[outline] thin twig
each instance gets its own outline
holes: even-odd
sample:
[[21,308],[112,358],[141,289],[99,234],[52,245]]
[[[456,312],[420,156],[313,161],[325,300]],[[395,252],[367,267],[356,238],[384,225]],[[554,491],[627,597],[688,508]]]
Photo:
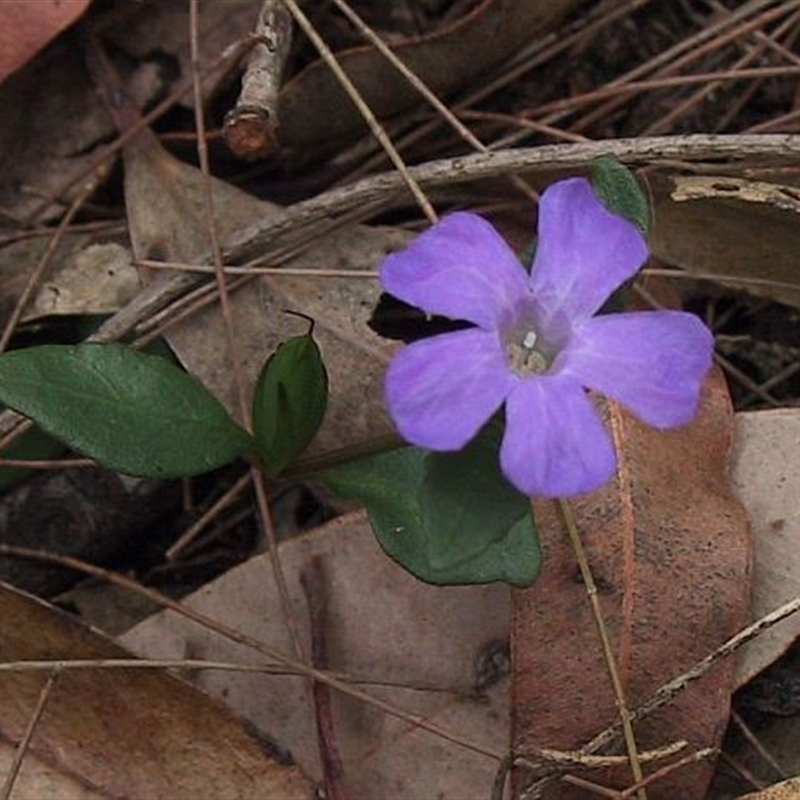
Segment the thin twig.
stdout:
[[109,582],[133,592],[229,640],[258,652],[270,660],[293,670],[300,676],[323,683],[406,723],[413,728],[418,728],[471,752],[496,761],[501,760],[505,755],[498,750],[469,740],[430,721],[425,715],[408,712],[363,690],[356,688],[344,680],[324,671],[313,668],[276,650],[251,636],[247,635],[124,575],[89,563],[73,557],[0,543],[0,556],[24,558],[63,566]]
[[265,157],[274,150],[277,144],[278,110],[279,90],[286,60],[289,54],[292,36],[292,19],[281,0],[264,0],[256,25],[254,46],[249,56],[242,80],[241,90],[236,105],[224,118],[223,136],[227,145],[237,157],[245,159],[257,159]]
[[[194,91],[195,124],[197,132],[197,150],[203,179],[206,219],[208,229],[218,295],[225,334],[225,344],[230,355],[231,374],[238,403],[240,418],[248,431],[252,425],[250,410],[245,391],[235,340],[233,316],[223,264],[222,252],[217,231],[204,124],[198,34],[198,0],[190,0],[190,37]],[[256,493],[260,524],[266,538],[269,556],[280,598],[282,611],[296,657],[302,661],[303,653],[298,627],[278,553],[278,542],[259,471],[254,466],[251,470],[251,477]]]
[[[312,687],[317,733],[318,747],[323,768],[325,797],[329,800],[347,800],[347,793],[344,783],[344,767],[337,747],[331,702],[330,687],[314,681]],[[323,564],[320,556],[313,556],[300,572],[300,582],[307,601],[311,642],[312,666],[317,669],[328,669],[328,655],[325,611],[326,605]]]
[[[597,589],[571,506],[565,499],[559,499],[558,503],[579,567],[585,586],[600,639],[607,670],[613,689],[631,769],[634,779],[638,783],[644,779],[629,710],[627,703],[615,656],[605,624],[597,595]],[[640,800],[647,800],[646,790],[642,788],[637,794]]]
[[50,673],[39,694],[38,700],[27,726],[22,739],[16,749],[11,766],[5,780],[0,796],[0,800],[9,800],[21,768],[25,756],[29,749],[32,738],[49,699],[59,673],[59,668],[53,668]]
[[437,220],[437,215],[431,203],[397,151],[388,135],[341,66],[333,53],[305,14],[294,0],[282,0],[299,26],[312,43],[355,105],[375,137],[384,149],[398,173],[427,218],[432,223]]
[[95,191],[100,182],[99,169],[93,179],[86,182],[74,199],[65,215],[63,216],[48,242],[47,246],[36,266],[30,274],[23,290],[17,300],[0,337],[0,353],[5,351],[24,312],[34,292],[38,287],[55,253],[56,249],[66,234],[72,221],[88,199]]

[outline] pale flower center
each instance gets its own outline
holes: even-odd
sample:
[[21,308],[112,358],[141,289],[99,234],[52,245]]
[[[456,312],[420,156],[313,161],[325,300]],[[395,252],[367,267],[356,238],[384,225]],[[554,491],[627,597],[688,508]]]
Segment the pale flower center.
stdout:
[[506,340],[505,344],[506,352],[511,370],[518,376],[523,377],[546,372],[550,366],[550,361],[541,348],[541,338],[535,331],[522,329],[522,331],[512,333]]

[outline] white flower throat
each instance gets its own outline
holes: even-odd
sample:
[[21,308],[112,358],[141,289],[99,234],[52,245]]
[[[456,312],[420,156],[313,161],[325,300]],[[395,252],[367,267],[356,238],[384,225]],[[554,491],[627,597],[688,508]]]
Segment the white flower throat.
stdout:
[[523,377],[546,372],[550,365],[549,361],[537,344],[541,345],[540,338],[536,331],[523,329],[521,333],[517,332],[508,337],[506,341],[506,351],[511,369],[516,375]]

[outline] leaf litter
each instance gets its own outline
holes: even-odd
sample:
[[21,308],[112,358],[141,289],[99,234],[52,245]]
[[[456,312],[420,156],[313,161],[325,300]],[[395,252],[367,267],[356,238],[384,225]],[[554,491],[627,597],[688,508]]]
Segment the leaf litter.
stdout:
[[[692,131],[742,134],[755,126],[758,131],[794,132],[791,48],[798,33],[797,2],[708,3],[697,1],[659,6],[649,2],[589,4],[573,3],[554,4],[549,27],[539,28],[543,20],[528,20],[539,33],[521,32],[518,25],[491,40],[498,48],[465,48],[470,36],[482,37],[493,21],[508,22],[508,14],[522,14],[522,4],[487,0],[477,4],[452,3],[451,16],[439,18],[451,3],[425,3],[421,19],[408,19],[405,4],[386,3],[387,15],[369,18],[385,33],[402,29],[400,53],[410,54],[421,77],[441,91],[463,89],[478,137],[484,142],[543,144],[586,135],[596,138],[668,133],[678,136],[673,142],[680,149],[681,135]],[[791,170],[792,141],[786,138],[783,156],[777,146],[771,164],[737,164],[735,138],[729,162],[695,166],[683,171],[670,164],[659,163],[659,149],[638,159],[647,169],[655,206],[654,252],[663,267],[679,267],[703,276],[702,281],[681,281],[688,304],[705,314],[722,334],[734,398],[739,403],[790,403],[797,395],[785,362],[738,354],[742,339],[752,340],[748,326],[751,317],[764,321],[785,319],[782,303],[791,302],[793,289],[782,285],[796,283],[788,258],[795,226],[792,202],[796,174]],[[299,331],[282,309],[300,310],[320,321],[320,340],[327,362],[330,358],[331,384],[341,402],[318,441],[318,454],[373,440],[389,430],[381,409],[380,384],[382,369],[394,346],[374,334],[366,325],[377,299],[376,286],[367,279],[311,277],[288,274],[258,278],[233,293],[237,356],[251,384],[264,357],[283,341]],[[225,175],[225,180],[213,180],[214,206],[224,240],[230,230],[231,241],[242,242],[242,231],[254,222],[264,228],[263,219],[280,221],[286,213],[275,206],[287,207],[300,198],[309,199],[355,171],[370,152],[373,165],[381,166],[370,141],[360,138],[360,125],[349,106],[337,101],[337,114],[320,114],[321,102],[307,103],[302,98],[327,86],[321,96],[332,101],[339,91],[311,76],[325,74],[305,44],[297,44],[290,58],[290,79],[285,83],[280,133],[285,165],[269,162],[244,171],[220,148],[212,150],[215,171]],[[77,99],[55,91],[31,94],[31,87],[40,85],[43,78],[33,76],[40,65],[49,64],[51,72],[42,84],[54,88],[63,75],[82,75],[80,48],[68,37],[0,86],[0,93],[15,106],[35,109],[28,118],[37,122],[36,135],[9,130],[3,179],[2,207],[8,220],[23,219],[38,207],[47,209],[46,218],[57,214],[57,203],[41,204],[48,192],[64,185],[64,175],[77,173],[95,158],[94,147],[112,135],[108,120],[85,78],[66,84],[81,88]],[[158,142],[132,139],[126,160],[128,228],[138,257],[193,263],[208,256],[207,223],[202,213],[202,173],[164,151]],[[443,793],[458,791],[457,775],[473,778],[466,788],[481,786],[480,796],[487,796],[496,763],[471,751],[460,761],[455,760],[449,745],[437,744],[437,736],[401,727],[389,730],[388,745],[377,739],[372,752],[362,737],[346,738],[363,723],[368,730],[387,727],[382,712],[368,711],[361,701],[335,696],[338,747],[345,756],[345,784],[356,790],[361,780],[385,780],[398,769],[406,782],[422,762],[433,766],[419,784],[423,794],[440,787]],[[794,572],[788,570],[785,578],[758,579],[761,563],[767,575],[793,545],[790,500],[772,499],[775,486],[782,486],[780,475],[755,497],[747,492],[759,471],[750,466],[772,450],[758,450],[762,435],[743,431],[759,431],[760,412],[753,411],[737,423],[737,435],[743,444],[735,468],[737,486],[751,516],[756,542],[756,599],[763,586],[771,587],[756,602],[752,613],[759,614],[787,596]],[[149,83],[147,91],[136,93],[137,76],[126,77],[125,92],[139,104],[172,88],[191,70],[186,24],[160,26],[136,9],[123,9],[116,34],[111,16],[105,35],[144,69],[138,85]],[[392,676],[392,666],[405,666],[409,651],[420,656],[440,650],[447,665],[458,670],[435,676],[459,689],[473,677],[463,664],[474,664],[476,640],[486,638],[493,648],[487,662],[499,664],[498,682],[491,685],[490,696],[505,697],[509,681],[503,673],[503,641],[509,634],[504,620],[509,597],[500,587],[488,587],[490,599],[478,594],[476,609],[492,608],[501,618],[492,617],[491,629],[465,635],[471,647],[458,654],[444,648],[455,626],[472,630],[457,617],[470,605],[441,610],[443,630],[427,640],[412,626],[399,659],[397,654],[374,656],[379,674]],[[369,226],[343,227],[334,235],[310,227],[319,240],[301,242],[306,251],[287,264],[284,256],[279,263],[286,268],[359,269],[371,272],[384,252],[402,245],[409,235],[402,230],[376,225],[374,217]],[[168,337],[185,365],[207,383],[222,401],[235,408],[224,343],[225,320],[211,307],[173,325],[169,311],[160,319],[168,325]],[[403,81],[392,76],[404,88],[381,95],[380,114],[395,117],[386,122],[409,161],[423,165],[435,157],[463,154],[462,147],[421,104],[415,108]],[[479,206],[482,199],[501,197],[516,230],[530,231],[530,202],[520,203],[516,195],[498,194],[497,185],[485,182],[456,190],[452,183],[458,176],[455,167],[432,196],[442,205],[450,200]],[[491,728],[470,701],[441,700],[446,708],[456,709],[444,723],[468,740],[472,723],[497,735],[489,750],[504,753],[509,729],[504,717],[493,710]],[[373,594],[387,593],[387,608],[367,620],[376,630],[368,639],[389,638],[424,614],[411,610],[399,621],[390,601],[397,596],[412,603],[421,588],[410,583],[392,592],[381,586]],[[307,711],[286,723],[306,725],[301,736],[274,734],[319,779],[314,746],[313,710],[297,701]],[[358,621],[357,608],[350,609],[331,625],[333,668],[358,672],[357,646],[335,642],[351,616]],[[345,62],[369,79],[385,70],[383,57],[363,46],[345,55]],[[437,715],[435,702],[424,692],[412,700],[405,688],[389,701],[427,716]],[[546,171],[533,169],[534,183],[542,187],[558,171],[588,166],[589,154],[580,161],[560,161],[557,150]],[[791,644],[787,634],[755,657],[741,674],[750,677]],[[378,184],[377,195],[381,208],[404,207],[402,216],[383,215],[383,223],[409,218],[409,205],[393,187],[391,195]],[[231,91],[220,77],[206,86],[211,99],[210,116],[219,120]],[[219,54],[220,49],[247,36],[250,22],[225,28],[225,36],[204,53],[206,63]],[[340,49],[353,42],[336,38],[342,30],[342,19],[320,14],[315,21]],[[773,325],[766,343],[779,352],[793,346],[786,333]],[[268,590],[257,585],[241,601],[252,606],[262,600],[265,613],[275,604],[259,594]],[[185,22],[185,4],[157,4],[158,15],[172,13]],[[96,200],[112,210],[121,194],[113,194],[113,181]],[[225,608],[226,592],[210,592],[209,613]],[[459,60],[446,54],[461,47],[469,53],[467,73],[458,68]],[[294,544],[287,541],[280,553],[290,582],[297,580],[286,549]],[[201,15],[201,30],[215,30],[208,9],[221,4],[205,3]],[[180,112],[174,112],[161,132],[186,126]],[[170,147],[181,158],[191,158],[191,150],[176,137]],[[367,543],[364,522],[345,517],[340,528],[355,527]],[[326,564],[329,576],[343,556],[333,545]],[[282,642],[279,630],[266,632],[262,618],[256,635]],[[777,436],[783,440],[793,417],[787,410],[785,420],[777,423]],[[725,719],[720,710],[700,721],[718,728]],[[407,672],[399,671],[395,680],[408,682],[419,676],[410,663]],[[586,644],[576,645],[571,655],[596,646],[587,625]],[[366,219],[378,209],[367,202],[353,212]],[[261,197],[257,202],[232,189],[233,181]],[[332,119],[341,125],[341,138],[332,149]],[[331,539],[323,529],[298,542]],[[774,247],[774,253],[761,251],[753,243],[762,239]],[[437,608],[437,594],[429,600],[420,599],[422,609]],[[741,601],[723,605],[732,614],[742,613]],[[428,34],[407,36],[414,25],[421,23]],[[605,679],[599,668],[591,673],[591,680],[603,685]],[[55,141],[48,133],[57,128],[71,132]],[[146,42],[145,32],[153,44],[137,51],[131,41]],[[344,205],[336,207],[334,192],[327,210],[335,216]],[[356,591],[358,579],[343,579],[342,586]],[[498,56],[510,50],[511,62],[500,66]],[[718,709],[725,706],[730,689],[722,689]],[[425,741],[418,751],[406,743],[419,738]],[[692,225],[697,224],[697,234],[682,237],[682,233]],[[683,155],[689,161],[696,160],[687,142]],[[142,267],[139,273],[147,280],[155,269]],[[741,289],[734,291],[723,279],[735,279]],[[466,599],[472,590],[455,591],[452,596]],[[259,257],[259,247],[250,243],[250,258]],[[763,532],[781,529],[777,542]],[[194,196],[193,209],[186,213],[185,199]],[[260,695],[244,691],[242,704]],[[266,731],[274,723],[272,719],[257,721]],[[726,588],[745,592],[741,580]],[[690,194],[689,186],[704,186],[700,194]],[[183,290],[199,282],[195,277],[184,282]],[[765,300],[754,300],[747,292],[751,288]],[[242,3],[236,7],[256,9],[258,3]],[[725,251],[732,241],[740,242],[735,251]],[[35,104],[50,102],[46,114]],[[132,164],[149,147],[150,156]],[[670,777],[680,787],[680,770]],[[470,613],[479,622],[485,610]],[[510,47],[504,36],[518,36]],[[265,576],[263,558],[256,564]],[[403,772],[406,755],[412,767]],[[607,722],[597,720],[594,733]],[[305,619],[302,607],[296,612],[299,619]],[[680,633],[668,627],[667,637]],[[136,37],[120,32],[138,30]],[[365,571],[355,570],[362,581]],[[314,140],[303,144],[305,134]],[[16,233],[13,225],[4,235]],[[771,548],[760,546],[766,538]],[[758,651],[759,639],[750,649]],[[370,560],[369,570],[379,567]],[[151,54],[161,51],[155,62]],[[767,460],[774,467],[779,459]],[[269,677],[264,682],[283,680]],[[761,472],[770,475],[765,465]]]

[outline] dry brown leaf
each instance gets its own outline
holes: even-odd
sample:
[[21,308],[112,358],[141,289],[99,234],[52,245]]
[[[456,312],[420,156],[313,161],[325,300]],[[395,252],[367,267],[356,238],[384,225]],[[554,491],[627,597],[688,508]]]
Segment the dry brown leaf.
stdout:
[[[134,297],[140,289],[138,274],[132,264],[129,250],[114,242],[96,243],[96,238],[85,234],[67,234],[56,249],[51,260],[52,267],[28,304],[22,316],[23,322],[53,315],[97,315],[113,313]],[[48,245],[47,237],[19,241],[0,250],[0,326],[11,311],[25,288],[28,278],[39,262]]]
[[[286,314],[286,310],[301,312],[315,320],[314,335],[321,348],[330,380],[329,402],[323,425],[308,453],[318,454],[388,435],[394,430],[387,416],[383,394],[383,372],[395,345],[378,336],[366,325],[381,293],[377,281],[370,278],[325,278],[269,275],[243,288],[232,296],[237,354],[248,397],[263,363],[283,340],[308,330],[308,323]],[[195,315],[169,332],[170,343],[186,367],[202,381],[238,417],[229,362],[220,344],[224,339],[223,321],[217,306]],[[384,255],[408,242],[409,234],[393,229],[354,225],[329,235],[299,256],[285,263],[285,268],[374,270]]]
[[[38,800],[42,798],[52,798],[56,800],[109,800],[109,794],[87,787],[74,777],[48,765],[29,752],[24,758],[22,766],[15,782],[10,800]],[[16,748],[0,740],[0,776],[7,776],[11,769]]]
[[[734,421],[724,380],[717,373],[707,382],[700,414],[689,426],[666,432],[654,431],[614,406],[609,409],[609,419],[620,454],[619,477],[598,492],[572,502],[599,588],[599,596],[630,706],[634,708],[662,685],[688,668],[749,622],[751,544],[745,512],[729,488],[727,469]],[[512,640],[513,664],[513,744],[518,753],[540,746],[575,750],[618,718],[596,630],[571,548],[553,502],[537,503],[537,520],[546,564],[539,582],[533,588],[513,593]],[[636,725],[639,748],[652,749],[685,739],[695,748],[718,746],[727,723],[734,665],[730,659],[681,694],[664,710]],[[707,761],[674,772],[647,789],[650,800],[695,800],[703,796],[714,767]],[[633,782],[627,774],[593,773],[594,781],[623,788]],[[576,788],[553,786],[548,798],[581,798],[593,796]]]
[[[755,552],[751,617],[756,620],[800,595],[800,513],[797,502],[800,490],[800,411],[788,408],[738,414],[736,420],[733,481],[738,495],[748,509],[754,534]],[[800,615],[794,615],[764,633],[743,648],[737,659],[737,687],[743,685],[782,655],[800,634]]]
[[[311,800],[312,786],[297,768],[280,765],[265,750],[262,742],[231,713],[189,685],[168,674],[151,670],[91,670],[68,670],[59,675],[33,739],[32,752],[51,765],[112,796],[172,800],[188,800],[200,797],[233,800],[263,798]],[[0,584],[0,651],[3,661],[128,658],[129,653],[99,634],[75,622],[71,617],[5,584]],[[48,673],[39,671],[0,673],[0,732],[5,740],[20,741]]]
[[[405,687],[358,685],[371,693],[443,726],[467,740],[501,753],[508,749],[508,684],[503,668],[508,622],[508,588],[502,585],[446,588],[423,585],[386,557],[377,544],[364,512],[339,518],[312,533],[283,543],[279,550],[295,612],[306,638],[308,613],[297,575],[316,556],[322,559],[330,668],[373,681],[395,682]],[[333,695],[335,739],[344,762],[344,782],[352,798],[436,798],[448,800],[488,796],[497,762],[455,745],[347,697]],[[321,777],[312,709],[305,680],[271,675],[202,672],[195,678],[201,686],[247,716],[291,752],[300,765],[317,779]],[[280,602],[268,559],[262,555],[236,568],[186,599],[187,604],[287,653],[292,649],[279,612]],[[198,657],[258,664],[264,657],[201,629],[168,611],[148,619],[121,638],[128,647],[151,657],[169,657],[188,651]],[[484,699],[465,696],[480,678],[488,683],[495,678]],[[412,687],[439,687],[434,692]]]
[[92,0],[39,0],[33,3],[28,0],[4,0],[0,5],[0,83],[30,59],[58,34],[81,16]]
[[[7,211],[22,218],[41,206],[44,198],[63,186],[70,176],[77,176],[97,155],[97,146],[103,147],[113,132],[111,122],[87,78],[82,52],[77,47],[58,44],[14,75],[0,86],[0,108],[15,112],[5,114],[0,134],[0,205]],[[156,64],[142,64],[131,76],[126,88],[137,104],[146,105],[164,85]],[[54,203],[40,220],[55,216],[62,208]],[[35,7],[38,2],[26,3]]]
[[[494,66],[555,27],[581,0],[551,0],[545,3],[523,2],[516,0],[484,0],[470,12],[442,30],[414,39],[406,40],[392,49],[440,98],[468,85]],[[297,157],[319,156],[321,148],[331,150],[341,146],[342,139],[366,131],[364,121],[326,65],[320,61],[311,65],[287,83],[281,94],[280,105],[281,126],[279,134],[283,146],[292,150]],[[397,70],[371,46],[341,52],[337,57],[370,108],[379,117],[387,117],[423,105],[419,94]]]
[[[266,276],[243,287],[231,296],[237,356],[248,398],[263,363],[282,340],[307,330],[308,324],[286,314],[286,310],[301,312],[315,319],[315,332],[330,374],[331,393],[327,418],[312,452],[334,449],[387,434],[392,430],[383,404],[382,373],[394,345],[376,335],[366,325],[381,292],[375,279]],[[136,257],[191,262],[209,250],[202,172],[174,158],[149,134],[138,138],[125,153],[125,187],[131,240]],[[182,363],[238,417],[239,412],[221,312],[215,305],[170,328],[166,336]],[[284,263],[286,268],[374,270],[384,254],[407,243],[410,234],[392,229],[353,225],[325,236],[300,255]],[[261,218],[283,214],[282,208],[259,200],[222,181],[211,178],[217,232],[223,245],[238,231]]]
[[760,282],[731,282],[731,286],[798,307],[800,303],[800,271],[797,264],[797,254],[800,249],[800,191],[797,187],[731,177],[695,176],[668,177],[657,175],[650,179],[654,209],[654,225],[650,241],[653,253],[661,260],[689,271],[725,277],[754,278]]
[[[172,59],[178,73],[174,82],[188,79],[192,74],[190,46],[190,19],[189,4],[182,0],[159,0],[155,3],[131,4],[120,9],[122,15],[118,23],[103,31],[105,39],[134,59],[144,61],[150,59],[153,53],[163,54]],[[218,60],[223,53],[253,33],[261,3],[253,0],[205,0],[198,4],[198,51],[200,64],[205,69]],[[218,70],[203,76],[203,93],[206,98],[214,95],[225,72]],[[193,106],[193,94],[185,93],[178,102],[189,107]],[[230,65],[225,65],[225,71],[230,71]]]

